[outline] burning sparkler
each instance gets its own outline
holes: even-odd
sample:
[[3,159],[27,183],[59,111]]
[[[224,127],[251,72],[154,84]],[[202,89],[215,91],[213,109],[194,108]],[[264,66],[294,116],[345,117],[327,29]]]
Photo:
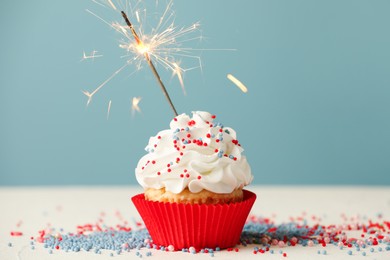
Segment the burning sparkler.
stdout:
[[[125,26],[118,22],[108,22],[94,13],[88,10],[87,11],[108,25],[124,37],[120,42],[119,47],[125,50],[127,54],[122,57],[127,58],[125,64],[116,71],[93,91],[82,91],[88,97],[87,106],[92,100],[93,96],[113,78],[127,66],[135,63],[137,69],[141,68],[141,62],[146,61],[150,68],[173,111],[176,117],[177,112],[161,79],[156,69],[155,64],[159,64],[169,71],[171,71],[173,76],[177,76],[184,93],[185,93],[183,78],[183,72],[197,68],[201,68],[201,64],[200,57],[191,54],[194,51],[202,51],[202,49],[195,49],[182,47],[183,43],[188,41],[199,40],[202,36],[190,36],[199,30],[199,23],[195,23],[188,27],[177,28],[174,23],[174,15],[171,9],[173,2],[168,3],[163,14],[159,19],[157,26],[151,29],[150,33],[145,33],[145,25],[146,9],[140,9],[139,5],[142,1],[137,1],[134,6],[128,1],[98,0],[91,0],[101,6],[113,9],[116,13],[120,12],[127,26]],[[179,66],[180,62],[182,58],[188,58],[197,61],[197,65],[190,68],[183,68]],[[137,21],[137,32],[133,25],[129,19],[128,14]]]

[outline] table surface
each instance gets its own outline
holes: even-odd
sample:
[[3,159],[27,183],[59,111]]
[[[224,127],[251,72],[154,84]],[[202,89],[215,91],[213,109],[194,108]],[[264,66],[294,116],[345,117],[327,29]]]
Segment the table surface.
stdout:
[[[118,224],[118,219],[126,219],[133,223],[140,220],[140,216],[131,202],[130,197],[143,191],[139,187],[123,186],[104,186],[100,187],[0,187],[0,260],[17,259],[51,259],[139,259],[134,250],[110,257],[108,250],[98,255],[92,252],[66,252],[55,249],[51,255],[40,243],[35,243],[35,249],[31,250],[30,237],[38,237],[38,231],[49,227],[74,232],[77,225],[94,222],[104,215],[105,223],[113,225]],[[345,218],[359,219],[363,222],[372,219],[390,220],[390,187],[322,186],[251,186],[247,188],[256,193],[258,197],[251,214],[264,217],[271,218],[277,223],[290,222],[291,218],[306,215],[309,219],[315,216],[325,225],[344,224]],[[386,251],[386,244],[380,244],[373,253],[367,248],[360,251],[353,250],[352,257],[347,254],[348,248],[341,250],[336,246],[330,245],[326,247],[326,255],[318,254],[318,250],[325,250],[322,246],[318,245],[311,247],[298,246],[281,248],[288,256],[285,258],[279,253],[280,247],[273,246],[275,254],[261,255],[269,259],[346,259],[390,259],[390,251]],[[147,251],[153,252],[151,256],[146,259],[170,259],[175,256],[181,259],[211,259],[209,254],[192,254],[180,252],[163,252],[151,249],[140,249],[144,259]],[[240,252],[229,252],[225,250],[215,253],[213,257],[221,259],[235,259],[239,257],[259,259],[259,254],[253,254],[253,249],[256,245],[238,246]],[[11,231],[21,231],[23,236],[10,236]],[[366,256],[361,255],[364,250]],[[379,246],[383,249],[380,253]]]

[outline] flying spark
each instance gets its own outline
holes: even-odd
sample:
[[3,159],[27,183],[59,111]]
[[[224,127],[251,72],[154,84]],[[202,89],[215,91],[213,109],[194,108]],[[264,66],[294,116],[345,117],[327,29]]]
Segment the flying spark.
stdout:
[[140,110],[139,104],[142,98],[140,97],[133,97],[132,101],[132,105],[131,109],[133,118],[136,112],[137,112],[141,113],[141,108]]
[[229,74],[228,73],[227,78],[234,83],[237,87],[241,89],[242,92],[247,93],[248,90],[246,86],[239,80],[231,74]]
[[112,101],[110,100],[108,104],[107,115],[107,121],[109,118],[111,107]]
[[81,61],[87,60],[90,59],[94,60],[96,58],[103,57],[103,55],[97,54],[99,52],[94,50],[88,55],[84,52],[86,51],[83,51],[83,55]]

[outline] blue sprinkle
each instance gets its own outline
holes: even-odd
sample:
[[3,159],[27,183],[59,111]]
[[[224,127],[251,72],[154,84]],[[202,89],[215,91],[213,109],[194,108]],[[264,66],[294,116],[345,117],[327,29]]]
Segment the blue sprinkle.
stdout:
[[186,127],[185,130],[188,131],[190,130],[189,127]]
[[31,249],[34,250],[36,248],[33,246],[31,246]]
[[387,251],[390,251],[390,246],[388,246],[384,249]]
[[352,251],[350,250],[346,253],[348,253],[348,255],[352,255]]
[[216,251],[220,251],[220,248],[218,247],[215,248]]
[[234,159],[234,156],[233,155],[229,155],[229,157],[230,159]]
[[364,256],[366,256],[366,252],[363,251],[362,254]]
[[358,247],[357,246],[356,251],[360,251],[360,248]]
[[110,257],[113,257],[115,255],[112,253],[110,253]]
[[321,251],[319,250],[318,249],[317,254],[321,254]]
[[50,248],[49,253],[50,254],[54,253],[53,252]]
[[324,249],[322,252],[323,255],[326,255],[327,253],[326,249],[325,251]]
[[378,251],[381,252],[382,250],[381,246],[380,248],[379,246]]
[[10,241],[8,244],[8,247],[12,247],[12,243]]
[[374,248],[370,248],[370,252],[374,252]]
[[280,252],[278,253],[283,254],[283,251],[281,250],[278,251]]

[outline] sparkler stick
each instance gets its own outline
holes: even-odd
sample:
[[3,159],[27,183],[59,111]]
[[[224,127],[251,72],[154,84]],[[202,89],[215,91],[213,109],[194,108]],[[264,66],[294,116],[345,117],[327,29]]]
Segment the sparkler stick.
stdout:
[[[165,87],[153,63],[148,53],[149,52],[144,51],[144,56],[148,64],[151,69],[153,74],[157,80],[158,83],[170,106],[173,111],[175,116],[178,116],[178,114]],[[137,45],[142,46],[143,44],[135,30],[133,26],[129,20],[125,12],[121,10],[121,13],[126,23],[130,29],[137,43]]]

